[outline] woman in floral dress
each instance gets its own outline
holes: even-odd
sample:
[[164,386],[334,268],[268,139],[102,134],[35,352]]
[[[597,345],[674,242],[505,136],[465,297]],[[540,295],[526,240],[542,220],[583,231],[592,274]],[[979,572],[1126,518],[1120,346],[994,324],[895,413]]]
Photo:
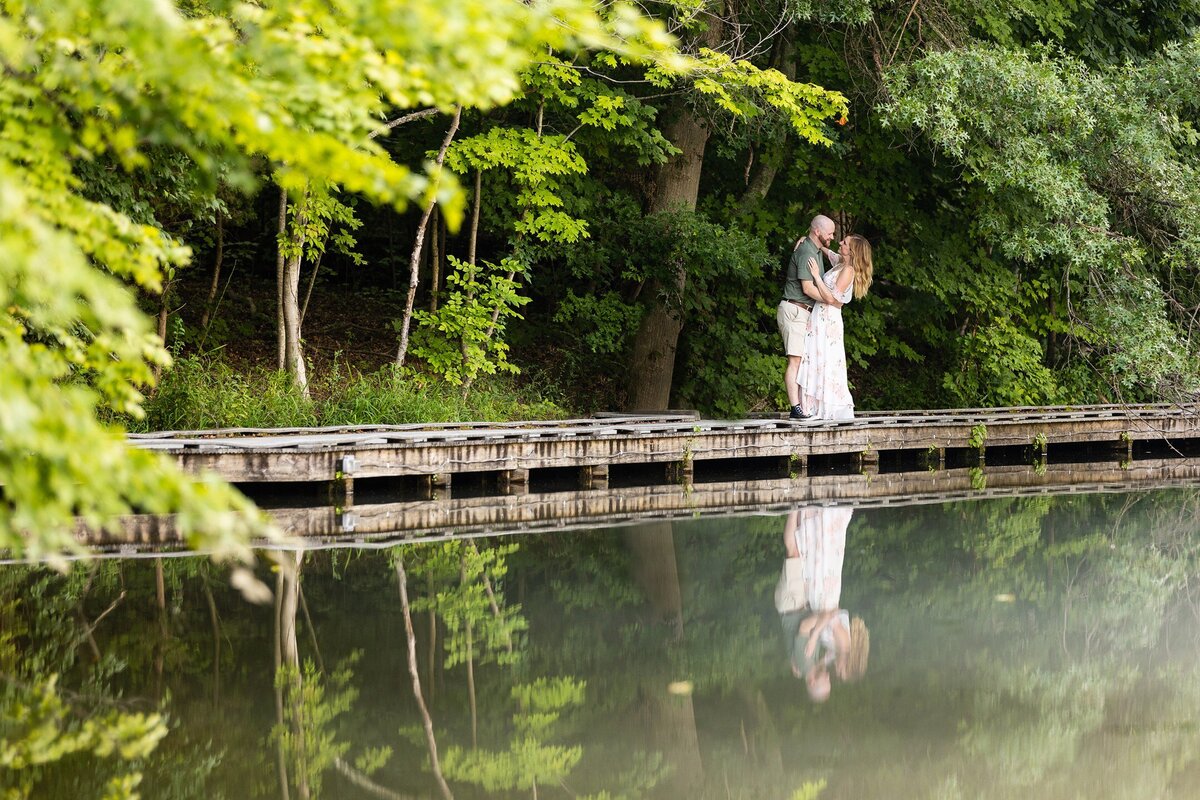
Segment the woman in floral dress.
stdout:
[[834,266],[821,281],[816,263],[810,259],[809,266],[816,287],[822,298],[815,306],[811,317],[804,358],[797,379],[803,398],[803,405],[816,419],[835,420],[854,418],[854,403],[848,387],[843,325],[841,307],[853,298],[860,299],[866,295],[873,278],[873,266],[870,243],[863,237],[853,233],[842,240],[838,253],[827,252]]

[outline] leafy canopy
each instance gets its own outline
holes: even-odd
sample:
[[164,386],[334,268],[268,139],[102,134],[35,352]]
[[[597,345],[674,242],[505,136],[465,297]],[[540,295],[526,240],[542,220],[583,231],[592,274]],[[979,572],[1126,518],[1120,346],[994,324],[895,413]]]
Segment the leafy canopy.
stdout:
[[74,547],[75,515],[98,528],[131,511],[178,512],[182,529],[205,535],[192,543],[249,560],[244,540],[266,526],[250,504],[216,481],[190,481],[154,454],[128,451],[121,431],[97,421],[101,408],[139,417],[153,367],[170,361],[129,289],[159,291],[163,274],[187,265],[191,252],[173,237],[86,196],[79,169],[103,157],[130,174],[148,167],[151,151],[179,153],[200,184],[215,189],[218,179],[249,189],[266,164],[281,185],[299,196],[312,181],[397,207],[436,196],[452,224],[461,219],[461,195],[451,180],[434,180],[392,160],[371,136],[390,110],[426,105],[491,107],[511,101],[518,89],[518,74],[549,50],[602,47],[635,58],[660,57],[668,68],[681,66],[661,25],[646,20],[626,3],[597,8],[583,0],[547,0],[529,3],[312,0],[282,3],[67,0],[2,0],[0,15],[0,309],[0,480],[8,510],[0,516],[0,547],[36,557]]

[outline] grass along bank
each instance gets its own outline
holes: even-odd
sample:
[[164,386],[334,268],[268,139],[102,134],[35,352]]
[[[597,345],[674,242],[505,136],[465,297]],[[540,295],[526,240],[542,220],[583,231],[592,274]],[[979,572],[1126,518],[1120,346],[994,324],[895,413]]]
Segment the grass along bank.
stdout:
[[241,371],[218,357],[185,356],[178,359],[145,404],[146,416],[143,420],[120,419],[129,431],[190,430],[239,427],[256,428],[392,424],[468,421],[503,421],[529,419],[560,419],[571,415],[563,407],[501,377],[475,383],[465,401],[459,388],[418,373],[388,366],[366,373],[337,360],[327,369],[322,369],[310,383],[310,398],[304,397],[285,373],[255,366]]

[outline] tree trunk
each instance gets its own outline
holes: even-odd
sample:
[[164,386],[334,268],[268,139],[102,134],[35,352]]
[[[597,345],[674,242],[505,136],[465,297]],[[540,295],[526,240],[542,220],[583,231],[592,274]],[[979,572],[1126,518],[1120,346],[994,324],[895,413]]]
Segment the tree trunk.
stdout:
[[327,232],[323,243],[319,251],[308,281],[303,303],[300,308],[299,319],[299,327],[303,331],[303,325],[319,271],[324,252],[329,240],[329,232]]
[[[771,188],[781,165],[790,149],[790,128],[785,127],[782,134],[763,143],[761,150],[757,159],[757,168],[752,171],[748,168],[748,178],[745,190],[739,200],[739,212],[744,214],[750,212],[765,199]],[[780,38],[776,46],[772,65],[790,80],[795,80],[796,72],[794,46],[787,38]]]
[[[413,248],[410,259],[409,285],[402,322],[400,341],[395,364],[399,367],[403,366],[409,340],[409,334],[419,279],[419,262],[427,228],[436,203],[432,199],[425,208],[416,232]],[[444,162],[446,153],[459,127],[463,106],[456,107],[454,116],[436,158],[436,164],[440,167]],[[476,201],[476,219],[473,226],[477,227],[478,195]],[[435,292],[437,269],[435,264],[434,271]],[[472,253],[474,246],[474,230],[472,236]]]
[[[274,677],[278,677],[283,664],[282,629],[282,613],[285,584],[285,570],[281,568],[277,573],[274,600],[275,604],[273,622]],[[277,774],[282,800],[290,800],[289,780],[285,745],[282,737],[276,740],[276,758]],[[275,719],[277,726],[284,726],[287,722],[285,714],[284,688],[277,680],[274,680]]]
[[214,310],[220,279],[223,262],[224,246],[224,215],[218,210],[216,217],[216,250],[214,258],[213,273],[200,324],[201,331],[207,331]]
[[453,795],[445,780],[441,770],[433,723],[424,699],[421,687],[417,663],[416,642],[407,588],[407,575],[405,571],[402,556],[396,559],[395,568],[397,576],[407,644],[407,663],[414,697],[421,715],[432,771],[444,800],[453,800]]
[[[672,279],[674,285],[667,287],[655,282],[649,287],[653,304],[642,321],[634,341],[627,408],[641,410],[662,410],[669,406],[676,351],[683,322],[677,307],[664,301],[664,294],[680,296],[686,289],[686,268],[680,264]],[[647,209],[651,214],[680,209],[695,210],[704,154],[710,130],[682,102],[677,104],[675,119],[664,129],[664,134],[682,152],[660,168]]]
[[438,291],[442,286],[442,246],[442,242],[445,238],[442,226],[442,219],[437,206],[433,206],[433,235],[429,237],[432,251],[430,255],[430,313],[438,310]]
[[299,800],[307,800],[311,795],[307,775],[308,771],[307,724],[302,703],[303,682],[296,629],[297,623],[302,562],[304,553],[300,551],[294,555],[294,562],[283,566],[284,573],[283,596],[280,611],[280,649],[282,664],[288,668],[289,680],[285,695],[289,706],[287,715],[291,729],[297,761],[295,765],[295,787]]
[[219,616],[215,601],[207,580],[203,580],[202,585],[209,610],[212,629],[213,641],[212,701],[214,709],[218,709],[220,705],[220,671],[221,649],[221,633]]
[[308,394],[306,369],[300,336],[300,316],[298,296],[298,286],[301,258],[297,256],[289,260],[285,274],[284,311],[286,345],[285,350],[285,369],[293,378],[294,383],[307,398]]
[[[175,282],[175,278],[169,278],[164,282],[160,298],[159,311],[157,317],[157,333],[164,347],[168,346],[166,341],[170,311],[170,294]],[[153,370],[155,385],[161,380],[162,365],[156,364]]]
[[287,213],[288,199],[286,190],[280,186],[280,198],[278,218],[277,253],[277,369],[281,371],[285,369],[286,359],[286,329],[284,315],[284,293],[286,260],[284,253],[284,244],[287,231]]
[[[285,369],[293,378],[295,385],[301,389],[305,396],[308,396],[306,369],[302,348],[300,324],[299,283],[305,237],[303,232],[298,232],[298,241],[294,243],[298,251],[286,260],[284,277],[283,310],[285,341]],[[302,231],[304,220],[302,211],[297,219],[297,228]]]
[[[674,291],[679,297],[686,289],[686,267],[679,265],[668,286],[653,284],[649,287],[652,306],[643,319],[635,338],[629,381],[630,390],[627,405],[629,409],[662,410],[669,406],[678,339],[684,323],[676,304],[664,303],[664,295]],[[705,121],[681,98],[676,101],[663,134],[681,152],[659,167],[647,204],[648,213],[653,214],[676,209],[695,210],[705,151],[710,131]],[[718,8],[709,20],[709,25],[696,43],[699,47],[719,48],[725,33],[724,8]]]

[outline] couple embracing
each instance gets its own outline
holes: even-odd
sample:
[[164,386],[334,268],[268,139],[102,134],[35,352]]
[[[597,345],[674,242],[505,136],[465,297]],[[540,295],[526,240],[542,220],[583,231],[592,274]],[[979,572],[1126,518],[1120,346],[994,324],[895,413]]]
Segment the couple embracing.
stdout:
[[796,242],[790,257],[782,300],[777,308],[777,320],[786,351],[785,386],[790,407],[790,419],[853,419],[854,405],[848,386],[841,308],[846,303],[865,296],[872,281],[873,269],[870,243],[856,233],[844,237],[835,253],[829,247],[835,236],[835,223],[829,218],[819,214],[812,220],[808,234]]

